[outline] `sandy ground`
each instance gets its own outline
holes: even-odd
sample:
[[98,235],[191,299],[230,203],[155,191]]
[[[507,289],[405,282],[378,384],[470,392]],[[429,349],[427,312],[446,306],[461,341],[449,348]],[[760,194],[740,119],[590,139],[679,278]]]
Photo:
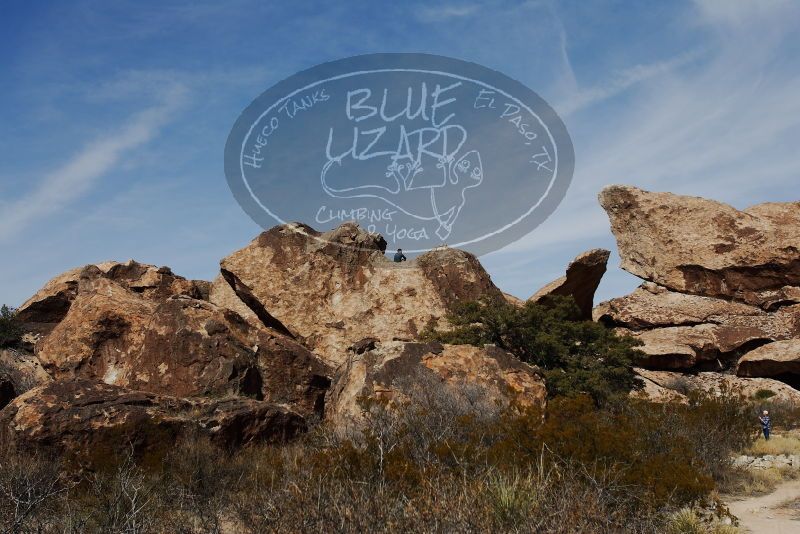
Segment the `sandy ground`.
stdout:
[[781,484],[771,493],[766,495],[730,501],[728,503],[730,511],[739,518],[742,529],[753,534],[800,534],[800,509],[790,506],[791,502],[800,499],[800,479]]

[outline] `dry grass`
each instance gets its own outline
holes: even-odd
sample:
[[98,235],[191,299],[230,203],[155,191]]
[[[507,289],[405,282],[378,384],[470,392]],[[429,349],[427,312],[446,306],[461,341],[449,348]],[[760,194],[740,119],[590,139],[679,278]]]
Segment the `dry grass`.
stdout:
[[800,470],[789,467],[758,469],[734,469],[723,479],[718,482],[719,491],[734,496],[750,496],[771,493],[777,486],[786,481],[800,478]]
[[800,434],[793,432],[780,435],[772,435],[770,440],[758,439],[750,448],[745,451],[745,454],[756,456],[785,454],[790,455],[800,455]]
[[736,527],[715,521],[710,523],[703,521],[699,515],[691,508],[684,508],[669,516],[664,530],[665,534],[743,534],[742,530]]

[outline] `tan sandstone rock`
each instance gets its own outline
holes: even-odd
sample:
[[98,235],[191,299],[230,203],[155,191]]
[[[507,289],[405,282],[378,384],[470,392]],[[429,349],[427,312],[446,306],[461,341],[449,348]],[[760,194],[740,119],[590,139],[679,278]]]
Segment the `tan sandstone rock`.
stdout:
[[761,346],[745,354],[738,362],[737,375],[744,377],[772,377],[792,374],[800,376],[800,339],[792,339],[790,340],[778,341]]
[[238,447],[256,441],[281,443],[296,436],[307,427],[303,417],[289,409],[266,402],[249,399],[183,399],[130,390],[94,381],[82,380],[66,380],[52,382],[29,391],[15,399],[0,412],[0,441],[5,447],[13,445],[28,450],[41,450],[91,464],[103,461],[133,448],[137,455],[163,455],[182,436],[205,436],[224,448]]
[[800,306],[785,306],[774,312],[768,312],[756,307],[733,301],[674,292],[650,282],[645,282],[631,294],[599,304],[594,310],[594,319],[639,339],[645,344],[641,350],[649,356],[639,364],[654,369],[690,369],[702,362],[717,362],[717,367],[723,368],[756,345],[771,341],[789,339],[800,336]]
[[236,293],[228,282],[220,275],[212,281],[209,297],[209,301],[214,305],[234,311],[251,324],[256,325],[263,325],[257,314],[245,304]]
[[581,311],[583,318],[588,319],[592,318],[592,310],[594,295],[607,268],[607,263],[611,252],[603,249],[594,249],[583,253],[574,259],[568,266],[565,275],[541,288],[527,300],[544,304],[551,295],[572,296]]
[[667,327],[641,331],[619,330],[638,339],[645,344],[638,348],[649,357],[639,364],[652,369],[690,369],[705,363],[703,370],[722,370],[727,368],[742,355],[754,347],[770,340],[763,330],[756,327],[744,325],[724,325],[702,324],[694,326]]
[[616,185],[607,187],[598,196],[610,219],[612,230],[616,237],[623,268],[635,275],[676,291],[715,297],[725,297],[764,307],[774,306],[777,292],[794,294],[790,288],[800,286],[800,202],[760,204],[741,211],[720,202],[668,193],[652,193],[633,187]]
[[631,329],[645,329],[657,327],[680,326],[691,326],[705,323],[714,324],[724,324],[742,317],[753,317],[752,322],[757,323],[768,317],[768,313],[757,307],[722,299],[675,292],[651,282],[645,282],[630,294],[600,303],[593,311],[593,319],[612,326],[619,326]]
[[151,300],[162,300],[170,296],[182,294],[201,299],[208,297],[210,286],[207,282],[186,279],[173,274],[169,268],[143,264],[130,260],[126,263],[110,262],[92,264],[65,272],[49,281],[33,296],[18,308],[18,317],[33,336],[34,341],[49,333],[66,315],[76,295],[80,279],[104,278],[112,281]]
[[[765,378],[746,378],[733,375],[713,372],[702,372],[694,374],[688,374],[676,372],[636,369],[638,375],[644,379],[645,383],[649,382],[655,385],[659,394],[664,390],[679,395],[678,400],[687,394],[694,391],[702,392],[713,395],[730,394],[739,394],[748,399],[758,399],[757,394],[763,390],[771,391],[775,395],[769,398],[773,401],[787,402],[800,405],[800,392],[781,381]],[[667,393],[664,397],[657,395],[649,398],[656,401],[676,400]]]
[[279,324],[300,338],[307,347],[335,366],[346,360],[348,347],[365,337],[374,336],[383,341],[416,339],[420,332],[433,321],[442,320],[451,306],[457,302],[482,298],[503,299],[502,295],[475,257],[460,250],[445,248],[434,250],[408,262],[394,264],[384,256],[385,242],[378,234],[369,234],[354,223],[345,223],[335,230],[323,234],[301,224],[278,226],[262,234],[247,246],[221,261],[221,274],[240,299],[267,325]]
[[337,376],[329,393],[325,416],[337,426],[357,425],[363,412],[362,400],[380,400],[395,404],[406,400],[404,393],[422,374],[452,387],[461,388],[471,385],[483,388],[496,403],[507,405],[511,402],[524,406],[544,406],[546,395],[544,382],[536,368],[522,362],[511,354],[492,346],[482,348],[464,345],[443,345],[435,343],[378,342],[374,339],[366,339],[352,348],[346,361],[337,371]]
[[67,314],[37,346],[37,356],[48,373],[59,379],[80,378],[101,380],[106,383],[154,393],[182,396],[237,395],[289,404],[305,415],[321,414],[324,406],[324,396],[330,381],[331,370],[312,353],[293,340],[264,326],[256,327],[234,312],[205,301],[179,295],[160,300],[153,300],[108,278],[100,276],[82,278]]

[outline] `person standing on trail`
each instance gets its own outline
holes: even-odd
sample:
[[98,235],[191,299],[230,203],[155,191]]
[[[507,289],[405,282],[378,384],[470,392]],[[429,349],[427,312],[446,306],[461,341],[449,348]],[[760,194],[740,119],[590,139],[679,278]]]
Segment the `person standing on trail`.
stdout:
[[770,439],[771,423],[768,410],[764,410],[762,414],[759,418],[762,428],[763,433],[766,441]]
[[399,262],[406,261],[406,258],[402,251],[402,249],[397,249],[397,251],[394,256],[394,262]]

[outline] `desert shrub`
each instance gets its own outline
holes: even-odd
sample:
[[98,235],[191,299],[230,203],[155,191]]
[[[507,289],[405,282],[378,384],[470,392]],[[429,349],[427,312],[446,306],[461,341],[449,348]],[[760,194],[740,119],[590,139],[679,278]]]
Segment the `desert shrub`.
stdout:
[[0,348],[15,345],[20,342],[23,334],[22,326],[16,316],[16,311],[6,305],[0,306]]
[[632,363],[642,355],[636,348],[640,343],[631,337],[619,336],[603,325],[590,321],[580,320],[580,311],[571,297],[554,297],[545,305],[528,302],[522,307],[496,302],[483,303],[475,302],[460,304],[447,318],[450,328],[446,330],[429,329],[423,334],[425,338],[446,343],[476,345],[493,344],[544,370],[549,396],[587,394],[599,405],[642,386],[633,371]]
[[59,526],[54,519],[60,507],[60,499],[70,487],[71,483],[61,472],[61,465],[55,460],[35,454],[24,454],[12,448],[4,448],[0,454],[0,531],[12,533],[46,531]]
[[84,512],[80,518],[80,523],[88,532],[115,532],[138,533],[150,532],[156,529],[158,521],[156,512],[159,506],[159,481],[134,462],[133,455],[127,455],[115,469],[107,472],[89,473],[83,481],[82,490],[78,497],[85,502]]
[[757,434],[754,428],[751,408],[743,398],[730,391],[724,390],[717,394],[708,394],[700,392],[690,393],[687,404],[675,403],[651,406],[660,412],[655,416],[663,422],[662,429],[685,437],[692,445],[695,455],[709,473],[716,479],[722,476],[730,467],[729,460],[732,454],[743,450],[752,444]]
[[734,401],[695,398],[690,405],[655,405],[642,401],[615,401],[599,409],[589,396],[561,396],[550,401],[546,414],[537,409],[499,406],[485,389],[464,384],[448,386],[430,374],[414,377],[401,386],[406,398],[393,403],[365,402],[360,426],[338,432],[321,425],[295,443],[283,446],[254,445],[232,454],[201,438],[186,437],[174,444],[160,463],[130,455],[119,456],[117,465],[93,472],[80,471],[62,476],[63,466],[19,453],[0,465],[0,492],[33,473],[42,473],[21,486],[43,489],[30,492],[36,504],[22,519],[7,502],[0,502],[0,526],[19,524],[18,532],[287,532],[310,531],[359,532],[663,532],[671,513],[703,499],[712,488],[715,465],[707,456],[718,454],[728,458],[734,441],[712,446],[705,442],[739,427],[728,419],[739,415]]

